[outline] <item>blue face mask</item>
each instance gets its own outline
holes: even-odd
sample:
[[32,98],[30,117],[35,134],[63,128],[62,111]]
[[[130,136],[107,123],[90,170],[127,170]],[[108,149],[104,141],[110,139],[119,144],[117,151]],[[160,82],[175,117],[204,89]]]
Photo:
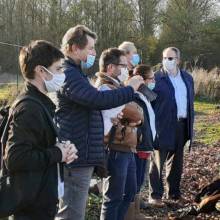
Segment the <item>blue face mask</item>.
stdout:
[[93,55],[89,54],[88,56],[87,54],[87,58],[86,62],[82,61],[81,62],[81,66],[83,69],[87,69],[93,66],[94,62],[95,62],[95,58],[97,58]]
[[131,60],[131,64],[134,66],[138,65],[140,61],[140,57],[139,54],[133,54]]
[[151,82],[147,85],[150,90],[153,90],[155,87],[155,82]]

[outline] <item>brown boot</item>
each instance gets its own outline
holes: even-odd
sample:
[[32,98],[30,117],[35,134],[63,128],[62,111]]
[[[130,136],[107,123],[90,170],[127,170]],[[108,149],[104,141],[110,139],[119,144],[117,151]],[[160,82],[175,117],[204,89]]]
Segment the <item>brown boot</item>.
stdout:
[[124,220],[135,220],[135,203],[133,202],[131,203],[130,204],[130,205],[125,216]]
[[149,219],[149,218],[145,216],[145,215],[140,212],[140,194],[137,194],[135,197],[135,220],[145,220]]

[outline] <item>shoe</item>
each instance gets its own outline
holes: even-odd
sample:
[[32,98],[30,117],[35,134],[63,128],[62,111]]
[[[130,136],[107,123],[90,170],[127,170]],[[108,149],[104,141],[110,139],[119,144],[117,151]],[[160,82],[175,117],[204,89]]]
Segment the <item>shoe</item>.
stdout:
[[167,205],[160,199],[151,199],[153,198],[149,199],[149,204],[154,207],[161,208],[165,207]]
[[190,219],[187,217],[193,216],[197,216],[199,214],[198,209],[198,207],[194,205],[190,206],[187,206],[185,207],[172,212],[169,212],[168,215],[168,219],[172,220],[183,219]]

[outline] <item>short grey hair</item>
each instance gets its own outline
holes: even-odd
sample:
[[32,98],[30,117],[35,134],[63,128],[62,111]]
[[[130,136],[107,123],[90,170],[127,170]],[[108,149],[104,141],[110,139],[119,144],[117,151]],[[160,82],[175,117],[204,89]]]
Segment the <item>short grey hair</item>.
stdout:
[[180,59],[181,55],[180,50],[178,48],[174,47],[169,47],[164,49],[162,55],[165,51],[170,50],[171,50],[175,52],[178,59]]
[[131,52],[137,52],[137,48],[135,46],[133,42],[127,41],[125,41],[119,45],[118,48],[118,49],[122,50],[127,54],[129,54]]

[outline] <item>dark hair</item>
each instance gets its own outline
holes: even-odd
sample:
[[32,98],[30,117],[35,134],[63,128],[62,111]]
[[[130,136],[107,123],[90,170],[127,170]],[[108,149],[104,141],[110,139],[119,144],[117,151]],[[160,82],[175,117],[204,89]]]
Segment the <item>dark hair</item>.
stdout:
[[34,79],[35,75],[34,70],[36,66],[41,65],[47,68],[53,64],[55,62],[65,57],[64,56],[63,54],[59,49],[55,47],[49,42],[42,40],[35,40],[37,41],[32,41],[28,46],[24,46],[20,51],[19,58],[19,62],[21,71],[24,78],[30,79]]
[[145,81],[149,76],[152,70],[151,66],[143,64],[139,64],[141,65],[137,65],[135,68],[136,75],[138,75],[142,76],[142,77]]
[[80,49],[84,49],[86,46],[88,42],[87,36],[89,36],[94,39],[97,39],[97,37],[96,33],[92,32],[90,29],[83,25],[78,25],[76,26],[71,28],[66,32],[64,36],[63,35],[62,43],[61,47],[63,52],[65,52],[69,51],[71,46],[74,44],[76,44]]
[[121,50],[120,50],[117,48],[110,48],[105,50],[104,50],[101,55],[100,57],[99,64],[99,71],[102,72],[106,72],[107,68],[108,65],[111,64],[116,64],[116,65],[120,63],[120,58],[121,56],[125,56],[125,52]]

